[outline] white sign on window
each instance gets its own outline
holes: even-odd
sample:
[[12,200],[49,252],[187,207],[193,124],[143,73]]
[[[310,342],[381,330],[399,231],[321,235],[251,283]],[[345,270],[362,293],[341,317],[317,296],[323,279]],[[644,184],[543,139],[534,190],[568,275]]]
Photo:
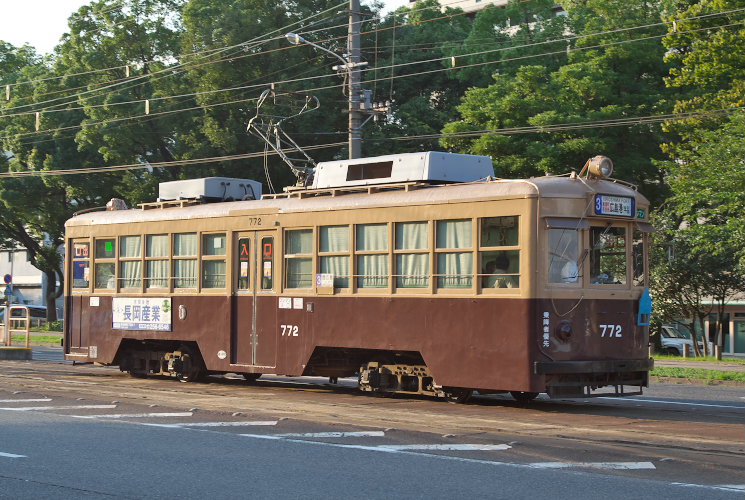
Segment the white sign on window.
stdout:
[[112,298],[112,326],[114,329],[135,330],[145,330],[168,331],[172,331],[172,322],[171,317],[172,307],[171,298]]

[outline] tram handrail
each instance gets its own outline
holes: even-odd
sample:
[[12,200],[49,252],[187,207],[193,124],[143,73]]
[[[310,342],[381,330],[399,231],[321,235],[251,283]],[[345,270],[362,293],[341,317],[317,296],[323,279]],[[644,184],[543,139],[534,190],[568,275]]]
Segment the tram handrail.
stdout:
[[[30,324],[31,320],[29,308],[25,305],[12,305],[10,306],[6,306],[6,312],[4,320],[5,324],[3,325],[5,333],[5,346],[12,346],[13,341],[12,339],[13,333],[25,333],[25,347],[30,348]],[[14,310],[21,310],[25,312],[25,316],[13,317],[12,314]],[[13,328],[14,321],[15,323],[21,322],[25,323],[25,328]]]

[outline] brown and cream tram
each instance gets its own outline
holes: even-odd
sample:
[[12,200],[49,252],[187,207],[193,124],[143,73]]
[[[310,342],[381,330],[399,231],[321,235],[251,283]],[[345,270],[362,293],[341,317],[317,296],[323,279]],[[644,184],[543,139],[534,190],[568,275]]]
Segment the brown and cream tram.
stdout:
[[585,175],[548,176],[523,180],[494,180],[491,161],[487,157],[430,152],[320,163],[310,188],[290,188],[281,194],[260,196],[261,184],[237,179],[213,178],[162,184],[160,200],[131,210],[112,203],[108,210],[80,214],[66,222],[67,258],[65,359],[115,365],[135,376],[170,375],[187,382],[208,373],[241,373],[251,382],[264,373],[336,377],[357,376],[361,390],[435,395],[462,401],[473,393],[511,392],[518,399],[530,399],[542,391],[553,397],[588,397],[597,388],[610,395],[637,394],[647,385],[649,370],[646,291],[647,265],[648,201],[631,185],[604,177],[611,162],[602,156],[588,161]]

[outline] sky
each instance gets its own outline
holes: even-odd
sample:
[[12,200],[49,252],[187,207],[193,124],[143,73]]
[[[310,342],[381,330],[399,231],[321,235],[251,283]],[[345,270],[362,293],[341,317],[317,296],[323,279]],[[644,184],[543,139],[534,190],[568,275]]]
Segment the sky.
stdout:
[[[0,12],[2,12],[2,23],[0,23],[0,40],[19,46],[28,43],[36,48],[37,52],[44,54],[50,53],[58,42],[63,33],[67,32],[67,18],[81,6],[88,4],[92,0],[0,0]],[[391,10],[408,3],[407,0],[385,0],[386,11]]]

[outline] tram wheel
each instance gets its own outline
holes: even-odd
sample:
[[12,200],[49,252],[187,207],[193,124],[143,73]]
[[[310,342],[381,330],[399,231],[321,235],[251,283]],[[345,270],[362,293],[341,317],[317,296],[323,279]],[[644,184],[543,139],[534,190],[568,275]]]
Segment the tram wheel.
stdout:
[[456,389],[452,388],[445,391],[445,398],[447,402],[455,404],[464,404],[469,401],[472,395],[473,395],[473,391],[469,389]]
[[514,399],[520,402],[528,402],[532,401],[537,397],[539,393],[537,392],[510,391],[510,393]]
[[127,373],[132,377],[142,379],[147,378],[149,372],[145,369],[136,369],[138,359],[136,355],[135,351],[128,351],[125,356],[125,365]]
[[242,375],[248,384],[253,384],[263,375],[260,373],[243,373]]
[[193,382],[198,380],[204,376],[205,372],[201,358],[198,353],[194,353],[189,347],[183,346],[179,348],[181,355],[180,363],[174,372],[177,379],[181,382]]

